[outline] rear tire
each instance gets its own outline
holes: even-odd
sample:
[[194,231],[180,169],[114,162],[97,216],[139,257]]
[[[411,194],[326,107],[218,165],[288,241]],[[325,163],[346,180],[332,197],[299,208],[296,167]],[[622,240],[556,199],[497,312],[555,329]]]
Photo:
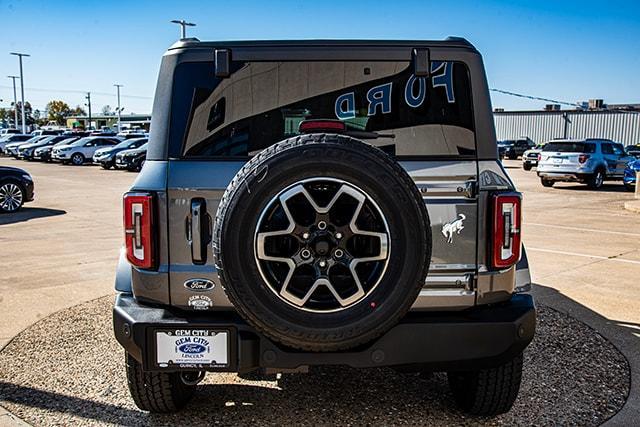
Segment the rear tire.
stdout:
[[103,169],[108,170],[111,168],[111,164],[107,163],[102,163],[101,166]]
[[603,184],[605,176],[605,172],[601,169],[597,169],[595,173],[588,178],[587,183],[590,188],[597,190],[601,188]]
[[176,412],[183,408],[191,399],[194,394],[196,385],[187,385],[182,381],[178,372],[154,372],[144,371],[141,364],[129,354],[126,352],[126,373],[130,394],[138,408],[142,410],[157,413],[167,413]]
[[523,163],[523,169],[526,171],[530,171],[532,169],[532,165],[528,163]]
[[634,192],[635,191],[635,187],[634,185],[625,183],[624,186],[626,190],[630,192]]
[[544,178],[541,178],[541,183],[543,186],[544,187],[552,187],[554,185],[554,181],[549,180]]
[[465,411],[473,415],[488,416],[493,416],[504,413],[510,410],[518,394],[522,376],[523,358],[521,354],[507,362],[496,367],[467,372],[448,372],[448,379],[451,390],[458,405]]
[[514,153],[510,153],[508,156],[508,159],[512,160],[516,160],[518,156]]

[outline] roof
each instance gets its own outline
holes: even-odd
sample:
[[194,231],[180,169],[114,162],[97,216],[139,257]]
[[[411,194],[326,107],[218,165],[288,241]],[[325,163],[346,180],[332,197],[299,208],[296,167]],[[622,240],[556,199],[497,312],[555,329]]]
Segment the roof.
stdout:
[[392,47],[396,46],[401,47],[438,47],[461,48],[476,50],[474,46],[467,40],[461,37],[456,37],[450,36],[443,40],[377,40],[355,39],[346,40],[330,39],[286,40],[257,40],[235,41],[201,41],[196,38],[190,38],[182,39],[173,44],[169,49],[202,48],[227,48],[231,49],[235,47],[348,47],[355,47],[359,46],[376,47]]

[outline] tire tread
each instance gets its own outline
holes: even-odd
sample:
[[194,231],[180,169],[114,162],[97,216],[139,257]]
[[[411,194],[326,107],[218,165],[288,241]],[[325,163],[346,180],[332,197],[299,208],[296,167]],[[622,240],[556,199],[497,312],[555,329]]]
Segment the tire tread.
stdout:
[[[311,334],[289,329],[280,329],[276,335],[268,328],[261,326],[262,322],[255,314],[245,308],[239,301],[247,301],[246,297],[238,293],[234,286],[226,286],[231,280],[228,272],[224,267],[224,257],[220,248],[225,217],[230,209],[236,193],[241,190],[248,176],[260,173],[260,166],[266,161],[284,151],[300,146],[318,144],[352,145],[356,144],[385,163],[398,178],[409,188],[414,188],[412,204],[422,212],[421,219],[425,230],[430,230],[428,215],[422,198],[413,181],[404,168],[385,153],[370,145],[348,136],[332,134],[312,134],[293,137],[275,144],[263,150],[246,163],[231,181],[220,202],[215,217],[212,244],[215,264],[220,278],[227,295],[239,314],[259,332],[292,348],[308,351],[336,351],[356,347],[380,336],[401,319],[410,308],[414,301],[409,299],[394,315],[363,335],[360,330],[351,329],[347,332],[321,331]],[[423,286],[428,271],[432,242],[430,236],[424,240],[422,252],[429,255],[416,281],[411,289],[416,295]],[[334,342],[339,340],[342,344],[335,344],[319,350],[319,342]]]

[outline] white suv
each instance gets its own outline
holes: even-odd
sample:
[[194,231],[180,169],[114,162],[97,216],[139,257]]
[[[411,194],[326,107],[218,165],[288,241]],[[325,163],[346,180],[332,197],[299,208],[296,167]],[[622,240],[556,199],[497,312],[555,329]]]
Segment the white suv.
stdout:
[[623,145],[609,140],[595,139],[557,140],[548,142],[541,151],[537,167],[537,172],[543,186],[550,187],[556,182],[560,181],[569,182],[580,182],[588,184],[592,189],[599,189],[605,180],[622,180],[626,164],[635,159],[625,152]]
[[52,151],[52,159],[55,160],[60,161],[64,164],[70,162],[75,165],[83,165],[87,159],[92,159],[95,151],[101,148],[118,144],[121,140],[114,137],[109,137],[95,136],[93,137],[84,137],[70,144],[61,146],[56,146]]

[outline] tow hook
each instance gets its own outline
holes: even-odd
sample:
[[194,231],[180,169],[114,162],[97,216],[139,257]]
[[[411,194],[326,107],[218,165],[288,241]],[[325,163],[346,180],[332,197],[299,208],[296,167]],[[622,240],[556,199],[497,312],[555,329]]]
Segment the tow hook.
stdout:
[[195,372],[181,372],[180,377],[181,381],[186,385],[190,386],[194,386],[201,382],[205,377],[207,371],[199,371]]

